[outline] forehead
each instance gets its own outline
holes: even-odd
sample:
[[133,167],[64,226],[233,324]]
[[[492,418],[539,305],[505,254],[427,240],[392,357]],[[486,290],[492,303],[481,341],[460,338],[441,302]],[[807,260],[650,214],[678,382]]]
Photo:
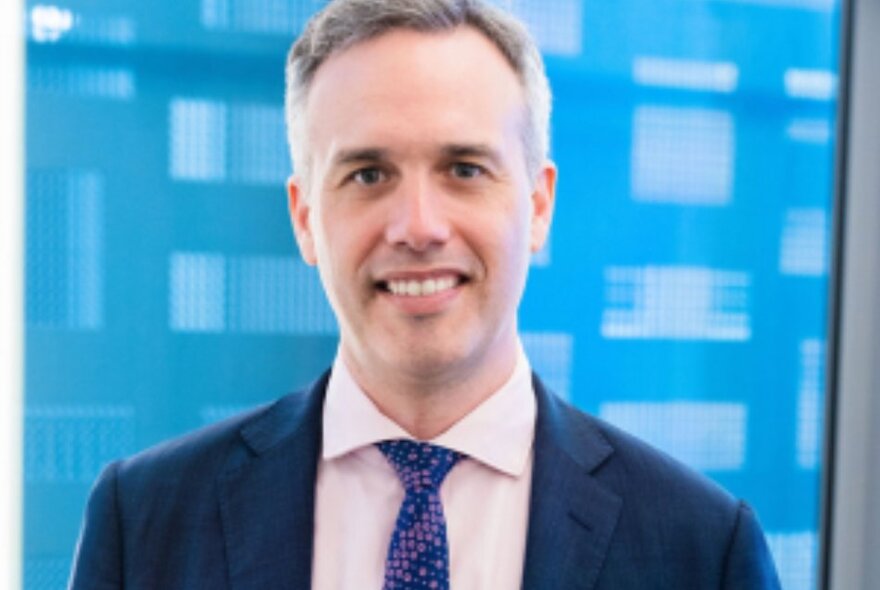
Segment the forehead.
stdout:
[[321,65],[315,74],[306,104],[307,138],[311,148],[320,148],[342,140],[358,141],[400,138],[442,139],[447,142],[478,141],[487,144],[488,135],[502,133],[520,125],[524,109],[524,93],[519,78],[499,48],[481,32],[471,26],[462,26],[451,30],[429,33],[398,29],[356,44],[333,55]]

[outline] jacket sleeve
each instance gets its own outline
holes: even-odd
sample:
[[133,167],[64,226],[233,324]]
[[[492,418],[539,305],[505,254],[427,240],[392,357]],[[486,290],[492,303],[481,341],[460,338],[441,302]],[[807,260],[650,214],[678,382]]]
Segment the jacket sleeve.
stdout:
[[104,469],[93,488],[88,500],[68,586],[68,590],[119,590],[123,588],[121,522],[118,503],[117,484],[118,463],[113,463]]
[[736,522],[726,557],[722,590],[780,590],[781,588],[774,563],[761,528],[752,510],[744,503],[740,501]]

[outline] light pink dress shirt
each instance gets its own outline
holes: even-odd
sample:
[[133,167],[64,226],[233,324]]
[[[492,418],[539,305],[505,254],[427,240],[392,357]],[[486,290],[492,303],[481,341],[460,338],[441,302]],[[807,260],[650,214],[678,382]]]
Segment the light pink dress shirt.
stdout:
[[[440,436],[430,441],[468,455],[451,470],[441,486],[440,494],[446,519],[450,558],[450,590],[513,590],[521,586],[526,540],[536,406],[529,364],[520,346],[515,370],[503,387]],[[414,438],[380,411],[354,381],[344,362],[337,356],[326,393],[323,417],[323,445],[317,473],[312,589],[317,590],[378,590],[382,587],[386,554],[404,491],[391,466],[373,443],[387,439]]]

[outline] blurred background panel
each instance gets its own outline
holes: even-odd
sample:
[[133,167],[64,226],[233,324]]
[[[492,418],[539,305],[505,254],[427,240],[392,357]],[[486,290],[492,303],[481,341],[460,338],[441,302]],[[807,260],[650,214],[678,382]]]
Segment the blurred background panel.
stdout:
[[[786,590],[817,588],[819,503],[824,397],[840,5],[834,0],[513,0],[497,2],[526,19],[545,54],[555,95],[552,150],[560,169],[557,213],[549,246],[536,256],[521,314],[524,344],[534,365],[558,394],[664,449],[751,502],[764,525]],[[289,170],[283,114],[283,66],[288,45],[322,2],[309,0],[70,0],[55,4],[27,1],[26,126],[25,589],[63,589],[89,485],[106,462],[305,385],[332,362],[338,330],[315,271],[300,261],[288,226],[284,185]]]

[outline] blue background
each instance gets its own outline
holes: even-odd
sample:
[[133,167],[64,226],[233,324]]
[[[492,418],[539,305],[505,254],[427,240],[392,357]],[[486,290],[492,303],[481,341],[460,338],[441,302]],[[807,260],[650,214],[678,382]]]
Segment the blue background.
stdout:
[[[544,52],[555,96],[552,150],[561,173],[551,245],[536,257],[521,312],[524,343],[534,365],[559,394],[664,448],[752,503],[763,522],[787,590],[815,588],[817,541],[839,9],[834,0],[543,0],[498,2],[526,19]],[[25,508],[25,587],[30,590],[63,588],[89,485],[106,462],[306,384],[332,361],[337,329],[314,272],[298,259],[289,228],[283,184],[289,171],[283,124],[283,66],[288,44],[321,2],[288,0],[183,0],[175,2],[74,0],[53,6],[28,1]]]

